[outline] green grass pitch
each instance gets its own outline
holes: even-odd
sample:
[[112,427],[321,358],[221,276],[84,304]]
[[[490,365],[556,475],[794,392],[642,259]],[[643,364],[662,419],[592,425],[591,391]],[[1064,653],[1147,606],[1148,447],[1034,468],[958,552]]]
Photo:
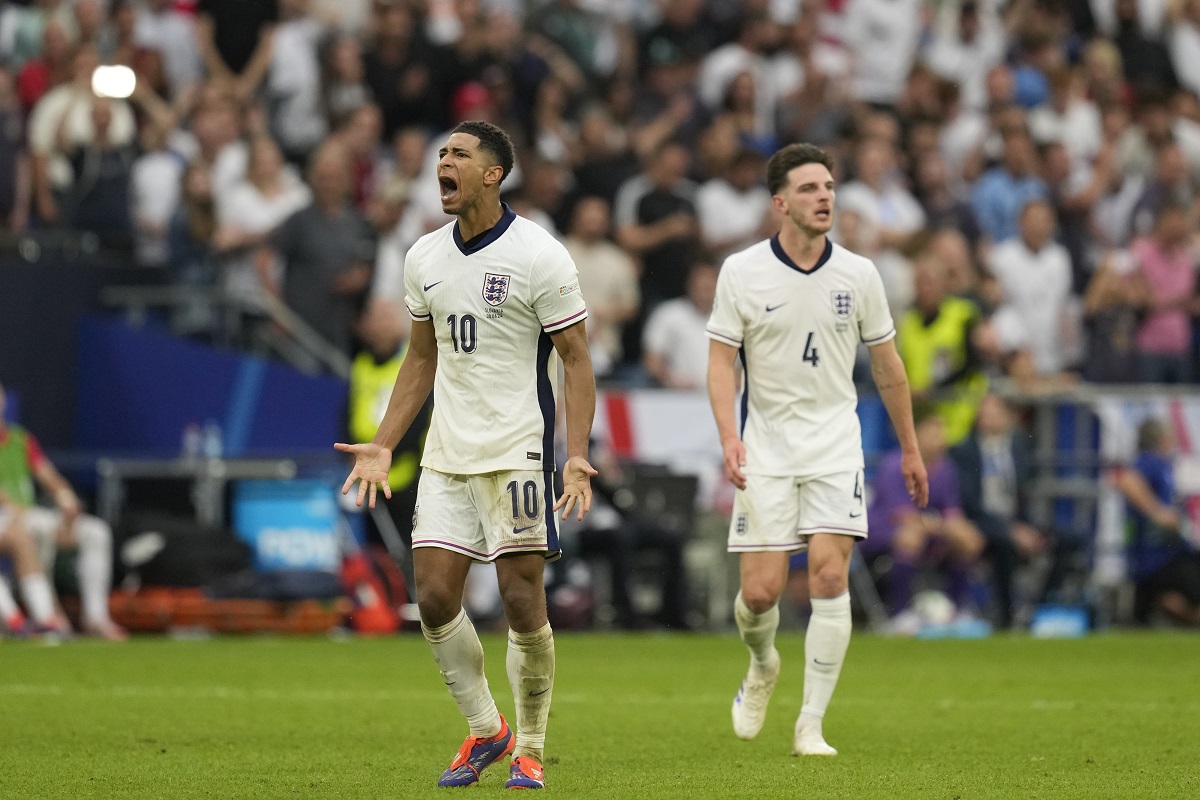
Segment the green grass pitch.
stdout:
[[[973,641],[903,641],[856,635],[825,725],[827,739],[842,752],[832,760],[790,757],[791,732],[802,694],[803,634],[780,634],[784,670],[762,734],[749,743],[732,735],[728,707],[745,668],[744,649],[734,636],[636,636],[561,634],[557,637],[558,670],[547,750],[547,795],[568,798],[1200,798],[1200,638],[1179,634],[1103,634],[1080,640],[1049,641],[1003,637]],[[466,732],[419,634],[371,640],[229,638],[195,641],[143,638],[119,645],[77,640],[55,648],[32,642],[0,642],[0,797],[442,798],[461,790],[477,797],[501,793],[508,766],[494,766],[471,789],[438,791],[434,784]],[[490,682],[502,711],[511,712],[502,636],[485,636]]]

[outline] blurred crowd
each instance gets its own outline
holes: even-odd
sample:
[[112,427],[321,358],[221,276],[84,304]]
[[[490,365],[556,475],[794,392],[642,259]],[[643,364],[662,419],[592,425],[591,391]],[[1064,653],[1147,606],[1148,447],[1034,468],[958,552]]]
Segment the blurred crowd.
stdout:
[[[765,160],[781,144],[804,139],[827,147],[838,160],[837,241],[874,259],[883,276],[915,392],[941,404],[952,442],[965,437],[988,376],[1008,376],[1026,390],[1076,381],[1186,383],[1193,382],[1200,129],[1200,0],[268,0],[35,0],[0,3],[0,219],[11,232],[87,232],[109,252],[164,271],[180,286],[223,289],[246,305],[269,295],[281,299],[322,336],[349,354],[361,343],[354,323],[370,300],[402,304],[404,253],[420,235],[445,224],[433,171],[446,130],[463,119],[488,119],[508,129],[520,151],[504,200],[563,239],[579,266],[598,375],[630,385],[702,387],[706,343],[700,331],[711,306],[715,275],[725,255],[778,229],[763,173]],[[101,64],[126,65],[138,78],[129,97],[96,96],[92,76]]]

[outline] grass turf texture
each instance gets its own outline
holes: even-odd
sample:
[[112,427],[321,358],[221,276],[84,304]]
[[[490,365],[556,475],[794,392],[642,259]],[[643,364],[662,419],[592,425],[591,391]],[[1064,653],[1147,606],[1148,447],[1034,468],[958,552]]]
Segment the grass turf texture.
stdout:
[[[733,737],[728,710],[747,660],[734,636],[615,636],[562,634],[557,637],[558,673],[548,739],[547,794],[567,798],[1002,798],[1199,797],[1196,742],[1200,741],[1200,638],[1177,634],[1113,634],[1063,642],[1001,637],[976,641],[905,641],[856,636],[825,726],[827,739],[842,752],[836,759],[790,758],[791,732],[802,694],[803,635],[780,635],[783,671],[763,732],[751,743]],[[382,640],[224,638],[202,641],[139,639],[120,646],[83,640],[54,648],[31,642],[0,642],[0,797],[340,797],[443,798],[460,790],[487,796],[502,792],[508,761],[487,770],[479,787],[441,791],[433,785],[467,732],[419,635]],[[511,719],[512,699],[504,673],[504,638],[487,635],[488,674],[501,710]]]

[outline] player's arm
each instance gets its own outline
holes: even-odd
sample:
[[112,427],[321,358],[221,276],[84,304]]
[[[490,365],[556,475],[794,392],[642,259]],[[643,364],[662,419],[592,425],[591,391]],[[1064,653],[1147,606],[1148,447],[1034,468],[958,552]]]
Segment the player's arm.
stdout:
[[1116,487],[1130,505],[1156,525],[1167,530],[1178,531],[1180,523],[1179,515],[1168,505],[1161,502],[1147,481],[1135,468],[1123,468],[1115,471],[1113,480]]
[[739,489],[745,489],[746,479],[742,469],[745,465],[745,447],[738,433],[734,410],[737,379],[735,363],[740,349],[710,337],[710,346],[707,379],[709,397],[717,427],[724,456],[724,465],[727,478]]
[[61,533],[68,536],[75,520],[81,512],[81,504],[70,484],[57,470],[49,459],[42,455],[31,465],[31,473],[38,484],[53,500],[63,517],[63,528]]
[[566,419],[567,451],[568,459],[563,472],[563,494],[554,507],[555,512],[561,508],[563,520],[578,502],[577,519],[581,520],[590,509],[592,494],[590,480],[597,472],[588,461],[588,445],[594,417],[596,401],[596,388],[585,323],[581,321],[551,335],[551,340],[563,364]]
[[436,336],[433,324],[430,320],[413,320],[408,350],[397,376],[386,411],[372,442],[356,444],[336,443],[334,449],[355,455],[355,466],[341,489],[345,495],[356,480],[361,480],[356,503],[361,506],[369,494],[369,507],[375,506],[377,488],[382,485],[385,497],[390,499],[391,491],[387,479],[393,449],[405,433],[424,404],[432,388],[438,360]]
[[927,473],[918,449],[912,410],[911,396],[904,365],[897,351],[893,339],[869,347],[872,377],[887,410],[901,447],[901,467],[910,497],[922,508],[927,504],[929,491]]

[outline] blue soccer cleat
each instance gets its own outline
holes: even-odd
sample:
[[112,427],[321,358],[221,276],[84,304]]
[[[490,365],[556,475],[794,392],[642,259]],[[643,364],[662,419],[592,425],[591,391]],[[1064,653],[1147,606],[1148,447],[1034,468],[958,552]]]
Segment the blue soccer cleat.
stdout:
[[510,767],[510,777],[504,788],[513,789],[545,789],[543,768],[538,761],[528,756],[518,756],[512,760]]
[[442,775],[438,782],[438,787],[459,787],[471,785],[479,781],[480,773],[489,765],[511,752],[515,744],[513,734],[501,714],[501,730],[494,736],[489,738],[468,736],[459,750],[451,764]]

